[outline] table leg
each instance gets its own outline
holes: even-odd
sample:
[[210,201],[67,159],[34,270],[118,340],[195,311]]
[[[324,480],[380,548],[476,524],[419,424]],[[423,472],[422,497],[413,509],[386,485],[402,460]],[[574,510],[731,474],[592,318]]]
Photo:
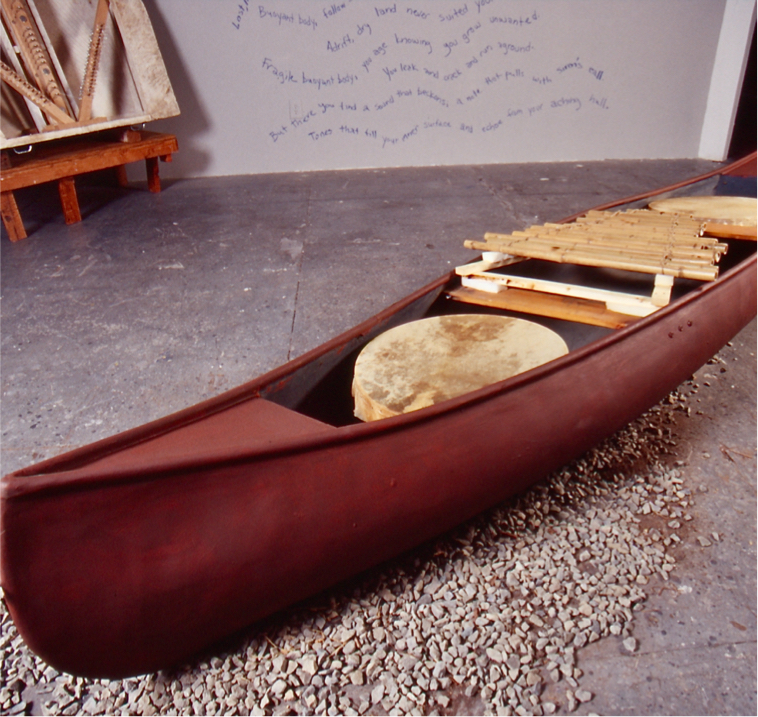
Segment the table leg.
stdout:
[[148,190],[154,193],[159,193],[161,189],[159,173],[159,162],[158,157],[151,157],[146,158],[147,176]]
[[0,194],[0,212],[2,215],[2,220],[10,240],[14,242],[24,239],[27,235],[18,208],[15,198],[12,192],[4,192]]
[[76,192],[74,177],[67,177],[59,180],[58,185],[59,193],[64,216],[65,224],[71,224],[76,223],[81,221],[81,215]]
[[125,188],[129,186],[127,171],[125,165],[119,165],[114,168],[115,172],[116,181],[119,186]]

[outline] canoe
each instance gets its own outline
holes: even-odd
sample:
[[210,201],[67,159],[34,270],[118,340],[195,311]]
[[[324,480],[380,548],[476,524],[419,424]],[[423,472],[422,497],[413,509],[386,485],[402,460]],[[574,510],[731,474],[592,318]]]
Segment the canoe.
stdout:
[[[497,315],[499,311],[450,300],[462,279],[452,271],[326,344],[248,383],[185,410],[7,475],[2,480],[0,498],[0,580],[11,616],[30,649],[58,670],[90,677],[123,677],[170,667],[254,622],[438,535],[527,487],[575,458],[641,414],[686,380],[756,315],[756,242],[731,239],[716,281],[684,281],[669,304],[616,330],[557,320],[545,321],[567,341],[568,353],[519,374],[414,411],[364,423],[354,418],[351,385],[357,355],[368,342],[397,326],[426,317],[478,313]],[[735,174],[756,163],[754,155],[718,171]],[[644,200],[644,196],[617,201],[618,206]],[[694,185],[715,172],[690,180]]]

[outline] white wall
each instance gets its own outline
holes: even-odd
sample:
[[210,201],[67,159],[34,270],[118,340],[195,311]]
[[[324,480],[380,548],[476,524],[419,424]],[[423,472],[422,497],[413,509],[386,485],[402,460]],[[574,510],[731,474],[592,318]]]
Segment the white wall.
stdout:
[[[695,157],[699,154],[711,82],[727,6],[754,6],[755,0],[212,0],[145,0],[183,115],[157,123],[152,128],[177,134],[181,146],[173,164],[161,169],[164,176],[222,175],[341,168],[633,158]],[[728,73],[733,60],[726,59],[721,70]]]
[[727,0],[710,85],[708,101],[701,136],[699,156],[708,159],[720,160],[725,158],[728,150],[746,68],[749,47],[756,21],[756,0]]

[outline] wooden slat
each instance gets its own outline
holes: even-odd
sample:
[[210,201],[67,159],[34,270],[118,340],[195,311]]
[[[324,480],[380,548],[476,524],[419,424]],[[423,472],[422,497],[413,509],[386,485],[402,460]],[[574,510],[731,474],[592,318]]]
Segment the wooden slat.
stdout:
[[91,118],[91,112],[103,43],[105,24],[108,18],[109,10],[108,0],[98,0],[91,37],[86,69],[82,83],[79,122],[88,122]]
[[517,289],[511,289],[495,294],[487,293],[464,287],[448,291],[448,297],[460,302],[570,321],[614,329],[621,329],[637,319],[635,317],[608,310],[602,303],[586,300]]
[[464,276],[479,272],[484,272],[525,261],[527,261],[528,257],[515,257],[501,254],[502,258],[494,260],[489,260],[485,258],[479,261],[456,267],[456,274]]
[[523,290],[532,291],[600,302],[609,307],[613,306],[615,311],[636,316],[646,316],[660,307],[655,305],[649,297],[626,293],[592,288],[584,286],[518,276],[510,276],[492,273],[482,273],[474,276],[462,277],[462,284],[466,287],[484,291],[488,293],[497,293],[515,288]]
[[20,76],[4,63],[0,61],[0,79],[25,98],[31,101],[51,118],[61,124],[69,124],[75,121],[46,97],[42,93]]

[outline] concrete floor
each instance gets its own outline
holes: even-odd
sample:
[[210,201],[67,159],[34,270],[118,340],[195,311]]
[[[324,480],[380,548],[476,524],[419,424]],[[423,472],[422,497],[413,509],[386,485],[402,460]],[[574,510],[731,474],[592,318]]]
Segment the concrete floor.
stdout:
[[[110,187],[101,182],[79,186],[84,222],[65,227],[54,190],[48,187],[20,192],[18,198],[30,238],[16,244],[2,239],[2,473],[173,412],[232,387],[307,351],[473,256],[461,243],[488,230],[511,231],[536,222],[551,221],[603,202],[676,181],[714,167],[709,161],[637,161],[374,170],[218,178],[165,182],[162,194]],[[598,698],[577,711],[625,714],[756,714],[756,325],[754,320],[722,353],[719,365],[706,365],[697,376],[699,412],[675,427],[674,459],[683,461],[699,492],[695,510],[701,533],[720,533],[710,547],[678,554],[678,589],[666,590],[646,602],[634,631],[641,648],[632,656],[622,650],[620,640],[606,639],[585,648],[580,659],[588,689],[596,680]]]

